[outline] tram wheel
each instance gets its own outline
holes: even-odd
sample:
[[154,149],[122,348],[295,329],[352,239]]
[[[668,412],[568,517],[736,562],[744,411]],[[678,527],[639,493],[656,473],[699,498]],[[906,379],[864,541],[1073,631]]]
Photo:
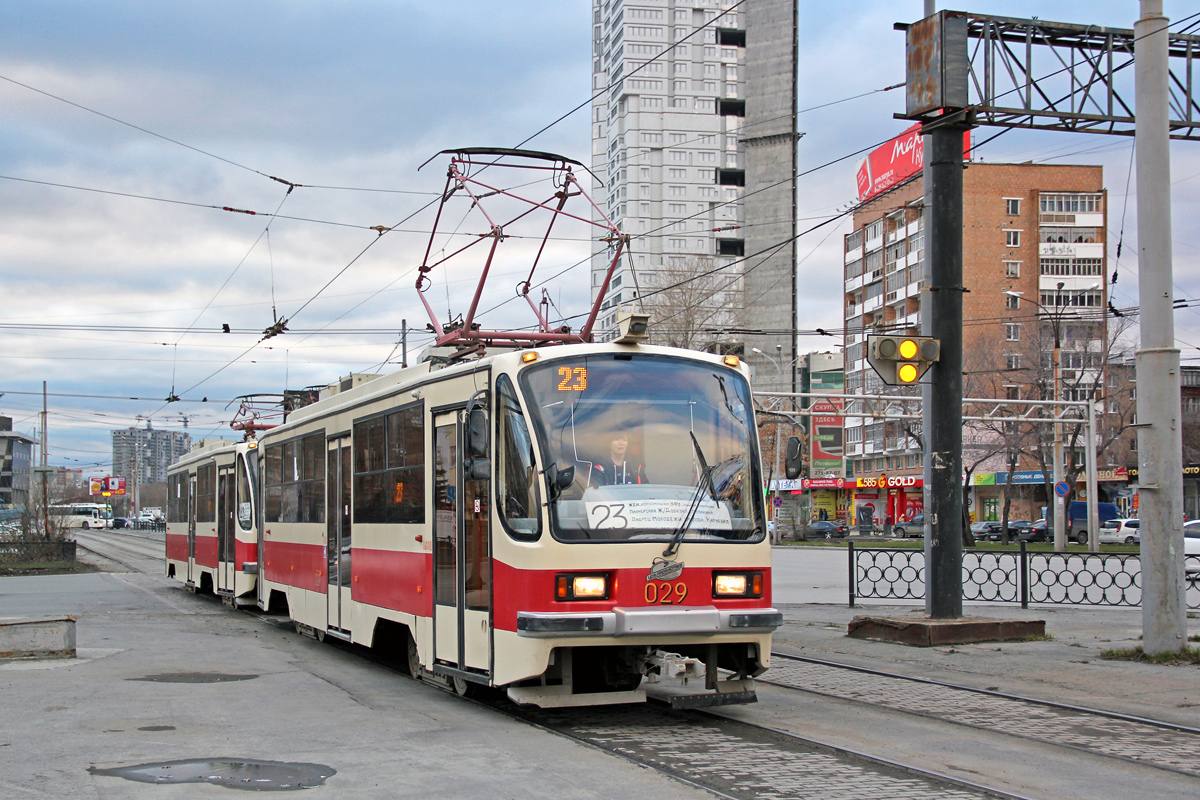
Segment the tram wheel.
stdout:
[[324,643],[326,636],[325,630],[317,629],[315,631],[315,636],[316,640],[320,643]]
[[474,697],[476,693],[477,685],[460,677],[454,677],[452,680],[452,685],[456,694],[461,697]]
[[407,660],[410,676],[419,680],[423,678],[424,670],[420,663],[417,647],[415,640],[410,632],[407,639]]

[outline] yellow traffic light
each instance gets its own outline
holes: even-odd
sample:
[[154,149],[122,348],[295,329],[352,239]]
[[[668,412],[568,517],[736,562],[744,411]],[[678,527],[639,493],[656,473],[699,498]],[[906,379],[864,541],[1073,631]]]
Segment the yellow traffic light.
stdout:
[[909,385],[917,383],[932,363],[940,358],[940,342],[934,337],[875,336],[868,336],[867,360],[887,385]]

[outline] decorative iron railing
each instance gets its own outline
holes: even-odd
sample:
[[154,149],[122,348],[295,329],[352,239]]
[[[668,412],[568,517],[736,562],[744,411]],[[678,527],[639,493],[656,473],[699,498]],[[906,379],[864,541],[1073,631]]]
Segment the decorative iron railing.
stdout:
[[[962,566],[963,600],[1020,603],[1024,609],[1031,604],[1061,604],[1140,607],[1142,594],[1140,560],[1136,553],[1058,552],[1031,551],[1021,542],[1019,551],[964,551]],[[849,543],[849,606],[854,607],[858,599],[917,600],[925,597],[925,553],[919,550],[857,547]],[[1186,602],[1189,609],[1200,609],[1200,556],[1185,556]]]

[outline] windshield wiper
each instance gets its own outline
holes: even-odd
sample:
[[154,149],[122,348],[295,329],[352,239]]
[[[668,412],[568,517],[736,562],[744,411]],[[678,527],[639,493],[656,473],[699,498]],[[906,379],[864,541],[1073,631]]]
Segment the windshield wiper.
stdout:
[[679,527],[673,534],[668,546],[663,552],[663,557],[668,559],[674,556],[681,544],[683,539],[699,508],[704,489],[707,485],[711,497],[716,503],[717,499],[715,488],[712,483],[711,472],[701,448],[693,432],[689,431],[702,471],[700,481],[693,496],[687,512]]

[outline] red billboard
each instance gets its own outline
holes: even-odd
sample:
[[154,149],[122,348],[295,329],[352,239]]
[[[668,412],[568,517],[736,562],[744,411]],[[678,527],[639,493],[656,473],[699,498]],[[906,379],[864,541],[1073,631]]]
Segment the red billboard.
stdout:
[[93,477],[89,478],[89,494],[96,496],[120,496],[126,494],[126,479],[123,477],[105,476],[103,477]]
[[[892,140],[872,151],[859,165],[856,178],[859,203],[863,203],[922,171],[923,165],[923,140],[920,132],[921,124],[917,123]],[[964,132],[964,159],[969,158],[970,144],[970,133]]]

